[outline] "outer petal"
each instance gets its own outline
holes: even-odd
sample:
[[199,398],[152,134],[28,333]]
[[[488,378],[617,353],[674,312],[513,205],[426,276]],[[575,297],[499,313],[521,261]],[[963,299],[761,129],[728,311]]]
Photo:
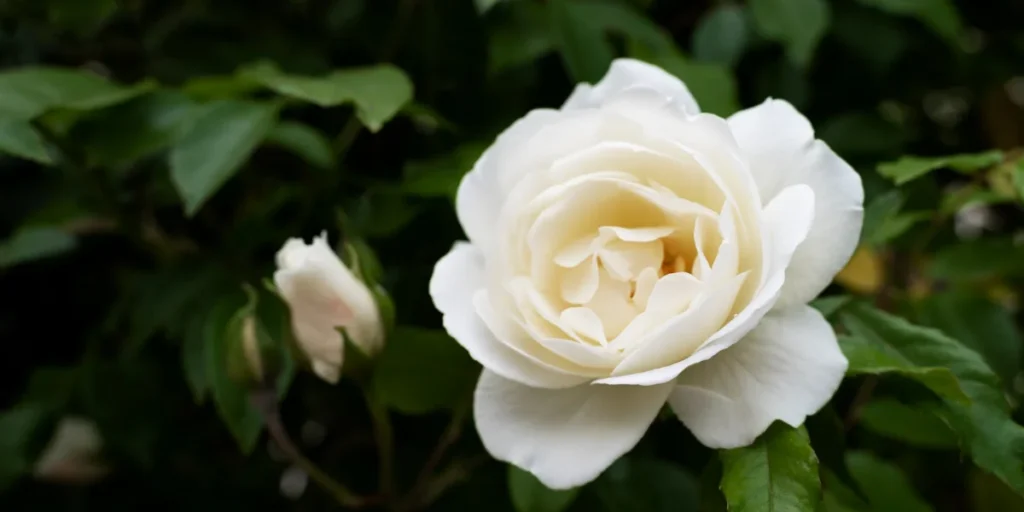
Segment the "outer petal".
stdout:
[[779,301],[779,307],[808,302],[821,292],[850,258],[858,243],[863,217],[863,187],[859,175],[824,143],[815,139],[811,125],[792,105],[782,100],[767,100],[762,104],[740,112],[729,118],[728,123],[737,141],[747,158],[764,203],[768,202],[786,187],[801,183],[811,186],[815,195],[815,221],[806,239],[794,254]]
[[670,405],[679,418],[704,445],[714,448],[733,448],[750,444],[776,419],[798,427],[805,419],[825,405],[839,386],[848,364],[840,350],[832,328],[819,312],[807,305],[767,315],[756,328],[738,343],[709,360],[688,369],[680,375],[669,399]]
[[564,489],[582,485],[594,479],[619,457],[629,451],[641,438],[662,407],[672,387],[671,383],[650,387],[584,385],[558,390],[531,388],[503,378],[492,372],[484,370],[475,393],[475,422],[484,445],[495,458],[509,462],[531,472],[549,488]]
[[478,314],[473,303],[474,293],[485,287],[484,264],[481,251],[469,243],[457,242],[451,251],[437,262],[429,286],[430,294],[435,306],[443,315],[443,323],[447,332],[467,350],[472,357],[486,368],[506,378],[528,385],[546,388],[560,388],[579,384],[587,379],[554,372],[528,359],[497,339]]
[[697,102],[682,81],[658,67],[635,59],[621,58],[613,61],[606,75],[595,85],[580,84],[573,92],[569,99],[563,104],[562,110],[573,110],[598,107],[624,92],[639,89],[653,90],[666,98],[689,114],[694,115],[700,112]]
[[513,124],[498,136],[494,143],[481,155],[470,172],[465,175],[460,183],[456,198],[456,211],[459,221],[470,240],[482,248],[490,247],[493,243],[494,233],[493,228],[497,222],[508,191],[503,188],[503,168],[510,152],[516,151],[545,126],[559,118],[558,110],[539,109],[530,112]]

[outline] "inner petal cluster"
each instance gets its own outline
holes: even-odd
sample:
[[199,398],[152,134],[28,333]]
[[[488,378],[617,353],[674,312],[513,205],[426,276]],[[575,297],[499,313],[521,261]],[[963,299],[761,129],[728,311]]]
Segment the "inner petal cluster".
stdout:
[[[666,185],[642,173],[617,170],[582,173],[534,198],[529,218],[524,221],[519,247],[509,248],[527,256],[518,273],[507,285],[521,327],[537,342],[539,347],[575,366],[596,369],[611,369],[653,339],[669,321],[680,317],[686,325],[667,342],[675,345],[667,353],[692,352],[743,306],[737,300],[750,271],[740,268],[742,235],[734,202],[721,190],[702,183],[692,187]],[[539,358],[550,362],[550,354]]]

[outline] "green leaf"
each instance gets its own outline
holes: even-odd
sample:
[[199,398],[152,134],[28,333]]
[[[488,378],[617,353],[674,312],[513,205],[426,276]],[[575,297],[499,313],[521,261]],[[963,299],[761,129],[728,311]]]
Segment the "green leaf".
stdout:
[[933,510],[916,492],[902,471],[895,465],[882,460],[867,452],[861,451],[848,452],[846,458],[847,464],[853,477],[865,494],[872,510],[879,510],[907,512],[929,512]]
[[830,11],[828,3],[824,0],[750,0],[749,5],[755,26],[761,35],[770,40],[776,41],[784,45],[788,58],[795,64],[801,67],[806,67],[811,63],[816,47],[826,31],[830,22]]
[[881,194],[873,199],[865,208],[861,236],[861,240],[875,246],[882,244],[879,234],[884,224],[897,215],[903,204],[905,199],[901,191],[897,189],[893,189]]
[[962,22],[956,8],[951,0],[859,0],[862,4],[874,7],[891,14],[906,16],[914,18],[926,25],[937,34],[952,44],[957,44],[962,30]]
[[594,24],[606,32],[622,36],[656,54],[672,53],[676,52],[676,46],[671,36],[657,24],[636,10],[614,0],[584,0],[572,2],[577,15],[587,22]]
[[971,498],[971,512],[1002,512],[1024,510],[1024,497],[1017,494],[997,478],[978,470],[972,470],[967,479],[969,494]]
[[[879,77],[886,76],[907,51],[916,37],[897,19],[869,9],[851,8],[847,2],[838,7],[839,13],[834,17],[833,24],[830,28],[830,36],[848,52],[850,56],[866,66],[865,71]],[[876,134],[858,134],[866,140],[874,140],[882,145],[882,141]],[[901,133],[898,142],[900,147],[906,142],[907,137]],[[900,148],[894,148],[889,150],[897,154]]]
[[126,457],[145,468],[153,468],[163,427],[171,420],[171,412],[163,401],[152,399],[164,390],[163,372],[150,360],[134,359],[110,360],[91,358],[82,366],[81,389],[81,401],[85,414],[95,421],[105,440],[105,450]]
[[257,312],[259,322],[264,328],[268,339],[263,340],[265,344],[262,348],[261,357],[267,379],[272,379],[279,399],[284,399],[294,379],[298,367],[291,349],[295,344],[289,307],[275,291],[265,290],[259,296]]
[[32,125],[27,120],[0,118],[0,153],[4,153],[36,162],[45,165],[51,165],[55,163],[47,148],[45,141]]
[[106,20],[118,10],[117,0],[48,0],[49,21],[56,26],[73,31],[83,36],[90,35],[102,27]]
[[[823,493],[820,512],[872,512],[870,506],[853,490],[849,487],[834,473],[825,467],[821,473],[823,488]],[[842,465],[846,466],[845,457]]]
[[605,74],[615,56],[614,48],[606,38],[603,27],[586,18],[580,3],[569,0],[552,0],[547,2],[553,39],[559,49],[570,76],[576,82],[596,83]]
[[[374,394],[382,405],[406,414],[419,414],[454,406],[471,395],[479,369],[461,346],[442,331],[410,327],[398,327],[387,343],[378,360],[372,383]],[[444,372],[438,372],[437,368],[444,368]]]
[[372,132],[378,132],[385,123],[395,116],[413,98],[413,84],[402,70],[391,65],[382,65],[338,70],[322,77],[285,74],[272,63],[263,62],[240,70],[240,75],[282,95],[309,102],[325,108],[353,103],[358,119]]
[[570,507],[580,488],[566,490],[553,490],[548,488],[530,473],[509,464],[508,469],[508,486],[513,505],[517,512],[560,512]]
[[900,212],[905,199],[900,189],[892,189],[878,196],[866,207],[864,217],[861,236],[862,241],[873,247],[880,247],[903,234],[915,224],[932,218],[933,214],[929,212]]
[[693,511],[699,508],[699,487],[695,477],[679,465],[660,459],[633,456],[619,459],[608,468],[591,487],[595,490],[599,502],[604,512],[631,512],[636,511],[659,512]]
[[974,183],[970,183],[943,195],[939,208],[940,212],[946,215],[952,216],[966,206],[971,205],[991,205],[1012,202],[1014,197],[1008,197],[1004,194],[991,189],[985,185]]
[[9,239],[0,244],[0,268],[9,267],[37,260],[56,256],[71,251],[77,244],[75,237],[59,229],[47,227],[30,227],[18,231]]
[[470,143],[459,147],[450,153],[426,160],[411,161],[407,163],[403,172],[402,190],[407,194],[423,197],[447,197],[454,200],[459,185],[464,175],[471,170],[477,160],[486,148],[484,144]]
[[40,408],[30,405],[22,405],[0,413],[0,492],[4,491],[25,473],[29,471],[34,461],[33,441],[44,420],[44,414]]
[[210,379],[207,373],[207,359],[208,341],[206,333],[207,311],[189,317],[186,324],[181,352],[182,360],[182,366],[186,382],[193,396],[194,401],[198,404],[202,404],[210,390]]
[[949,368],[957,378],[971,402],[969,406],[954,400],[945,400],[945,408],[939,413],[958,435],[962,444],[977,465],[991,472],[1020,493],[1024,495],[1024,428],[1014,423],[1010,415],[1009,406],[1000,387],[998,378],[977,353],[961,345],[937,330],[918,326],[864,304],[850,306],[842,316],[843,324],[856,336],[870,340],[872,344],[891,347],[898,350],[910,361],[920,366]]
[[[841,418],[835,407],[831,405],[826,405],[817,412],[807,417],[804,424],[819,462],[820,474],[828,471],[833,473],[844,482],[852,484],[853,480],[846,467],[844,456],[848,446],[845,420]],[[827,484],[822,486],[827,488]]]
[[219,285],[223,274],[221,269],[213,266],[200,266],[185,265],[166,268],[161,271],[144,276],[135,283],[128,297],[129,325],[123,348],[125,356],[138,354],[149,340],[159,333],[176,334],[176,330],[183,326],[190,315],[197,313],[196,302],[202,299]]
[[906,136],[900,127],[887,121],[877,114],[865,112],[854,112],[840,115],[827,120],[818,131],[819,137],[838,153],[844,156],[855,155],[885,155],[899,152],[906,142]]
[[489,32],[489,72],[492,76],[531,63],[556,49],[552,31],[548,24],[546,6],[529,2],[515,2],[509,4],[509,18],[507,22],[498,26]]
[[818,463],[805,428],[795,429],[777,421],[749,447],[720,451],[723,468],[721,486],[731,512],[747,512],[768,510],[791,512],[815,510],[820,499],[821,487],[818,472]]
[[268,135],[267,142],[280,146],[291,151],[305,160],[311,165],[324,169],[330,170],[336,167],[336,160],[331,144],[323,134],[310,126],[303,123],[287,121],[283,121],[276,124]]
[[356,236],[349,235],[345,238],[342,253],[344,263],[366,283],[371,284],[378,284],[383,277],[384,270],[379,260],[370,245],[364,240]]
[[80,366],[43,366],[33,369],[26,391],[22,396],[22,400],[44,408],[49,411],[63,411],[74,397],[79,383],[80,371]]
[[91,164],[110,167],[124,166],[169,148],[189,127],[194,115],[202,111],[186,96],[176,91],[162,90],[132,100],[104,111],[76,125],[73,130],[73,136],[81,141]]
[[927,448],[941,449],[958,448],[957,436],[936,413],[936,408],[930,404],[906,405],[893,399],[877,399],[866,403],[860,411],[859,424],[863,427],[880,435],[912,445]]
[[223,184],[236,173],[272,129],[277,115],[277,109],[273,105],[221,99],[201,107],[190,127],[173,148],[170,155],[171,179],[183,200],[186,215],[193,216]]
[[894,373],[921,383],[940,396],[965,403],[970,401],[951,370],[940,365],[930,366],[918,366],[900,351],[906,348],[902,346],[892,346],[877,338],[859,336],[846,336],[840,335],[839,340],[840,347],[849,361],[847,375],[862,375],[867,374],[876,375]]
[[852,297],[848,295],[838,295],[834,296],[820,297],[812,301],[810,305],[819,311],[827,318],[831,317],[852,300]]
[[474,2],[478,12],[481,14],[485,13],[498,3],[499,0],[474,0]]
[[1013,314],[1002,306],[979,294],[953,291],[933,294],[921,301],[918,306],[921,321],[930,326],[935,327],[982,355],[987,363],[1007,383],[1012,382],[1021,369],[1021,360],[1024,337],[1014,321]]
[[701,471],[698,479],[699,503],[697,509],[701,512],[727,512],[727,506],[724,495],[720,488],[720,483],[722,475],[722,465],[721,460],[717,457],[712,457]]
[[360,235],[368,237],[386,237],[394,234],[409,224],[419,212],[418,206],[412,203],[398,190],[382,188],[370,190],[356,201],[351,218],[351,227]]
[[1001,162],[1003,158],[1003,152],[996,150],[992,150],[981,153],[934,157],[905,156],[896,161],[879,164],[878,169],[879,174],[892,180],[898,185],[906,183],[939,169],[948,168],[967,174],[993,166]]
[[264,424],[261,414],[250,402],[247,389],[231,378],[227,368],[229,344],[228,328],[233,317],[242,305],[239,294],[230,294],[222,297],[207,316],[204,331],[206,350],[206,374],[209,381],[210,390],[218,413],[235,439],[241,451],[246,454],[250,453],[254,448]]
[[203,76],[192,78],[182,85],[181,92],[192,98],[205,101],[224,99],[238,99],[246,96],[261,89],[259,84],[245,77],[236,75],[227,76]]
[[928,268],[928,274],[935,279],[960,282],[977,281],[1006,276],[1024,276],[1024,244],[1018,243],[1008,237],[994,237],[977,239],[948,246],[936,252]]
[[595,83],[605,74],[617,53],[606,36],[611,33],[622,36],[654,55],[675,53],[675,45],[671,37],[649,19],[623,4],[604,0],[552,0],[548,5],[553,37],[559,47],[571,77],[577,81]]
[[874,235],[872,241],[877,247],[897,238],[908,231],[912,227],[917,224],[932,219],[934,214],[928,211],[918,211],[916,212],[908,212],[896,214],[885,221]]
[[725,117],[739,110],[738,94],[735,79],[731,71],[722,65],[688,61],[678,53],[655,56],[651,61],[682,80],[694,96],[703,111]]
[[692,45],[694,57],[701,61],[720,64],[730,68],[734,67],[747,47],[750,37],[746,8],[740,5],[722,4],[707,12],[699,22],[692,36]]
[[154,84],[148,81],[127,87],[112,83],[101,77],[88,71],[71,69],[43,67],[28,67],[0,73],[0,117],[30,120],[48,111],[59,108],[76,110],[95,110],[126,101],[152,88]]
[[1024,202],[1024,157],[1016,161],[1012,169],[1013,177],[1013,181],[1017,192],[1018,198],[1021,202]]

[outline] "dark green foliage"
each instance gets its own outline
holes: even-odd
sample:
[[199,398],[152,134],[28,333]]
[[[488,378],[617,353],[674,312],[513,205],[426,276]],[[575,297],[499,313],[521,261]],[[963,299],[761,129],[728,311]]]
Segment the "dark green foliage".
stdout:
[[[617,511],[999,511],[1024,510],[1024,388],[1021,305],[1024,282],[1024,4],[1016,0],[182,0],[7,0],[0,2],[0,433],[0,510],[338,510],[338,504],[368,510],[564,512]],[[828,406],[797,429],[777,421],[751,446],[715,452],[702,446],[670,413],[662,414],[638,446],[589,485],[566,491],[549,490],[529,473],[489,458],[474,429],[471,403],[480,368],[444,330],[427,291],[433,265],[463,235],[452,209],[459,182],[498,133],[532,108],[560,106],[577,82],[599,80],[614,57],[651,61],[684,80],[704,110],[724,117],[771,97],[787,99],[809,118],[820,137],[860,172],[866,192],[862,248],[875,278],[867,288],[864,267],[851,268],[814,304],[836,327],[850,364],[847,379]],[[271,286],[275,253],[288,238],[322,234],[373,289],[386,325],[388,344],[375,358],[348,345],[344,380],[333,386],[314,377],[295,343],[289,311]],[[34,476],[34,466],[62,417],[89,417],[105,441],[101,461],[111,472],[91,485],[71,485]],[[293,486],[295,460],[280,432],[289,432],[295,447],[352,493]],[[250,317],[268,365],[262,383],[244,366],[239,341]]]

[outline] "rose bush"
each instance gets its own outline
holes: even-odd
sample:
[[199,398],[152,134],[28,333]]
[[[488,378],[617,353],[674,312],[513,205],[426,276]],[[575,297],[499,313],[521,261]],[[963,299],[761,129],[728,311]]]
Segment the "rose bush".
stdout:
[[530,471],[550,488],[569,488],[590,481],[637,443],[666,402],[701,442],[710,447],[729,448],[749,444],[776,419],[797,426],[829,401],[848,367],[830,324],[807,304],[828,285],[856,248],[862,222],[863,189],[859,175],[816,136],[809,122],[787,102],[773,99],[724,119],[702,112],[683,83],[659,68],[636,60],[618,59],[597,85],[580,84],[561,108],[533,110],[502,133],[461,182],[455,207],[469,242],[459,242],[436,264],[429,291],[447,330],[484,368],[475,392],[475,422],[484,445],[492,455]]

